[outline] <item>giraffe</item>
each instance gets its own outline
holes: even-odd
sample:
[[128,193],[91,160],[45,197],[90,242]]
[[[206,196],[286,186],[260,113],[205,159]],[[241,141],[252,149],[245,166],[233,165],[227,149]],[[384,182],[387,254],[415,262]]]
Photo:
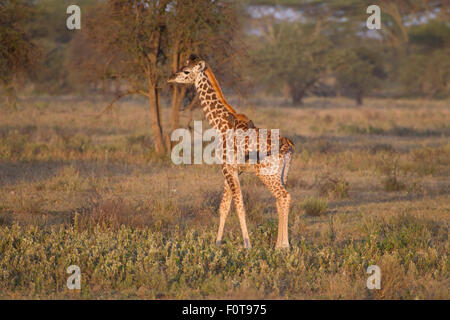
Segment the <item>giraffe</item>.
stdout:
[[[278,142],[279,152],[272,154],[272,135],[268,130],[266,143],[260,139],[255,142],[251,142],[246,138],[240,140],[246,151],[246,161],[249,157],[249,152],[266,148],[266,157],[253,162],[237,163],[228,163],[224,161],[222,165],[222,171],[224,178],[224,192],[219,208],[219,227],[215,244],[220,245],[222,238],[226,219],[230,210],[231,203],[233,200],[237,212],[244,242],[244,248],[251,248],[245,217],[245,211],[239,178],[240,172],[254,172],[276,199],[278,218],[278,231],[276,248],[289,248],[288,231],[288,217],[291,197],[286,188],[286,183],[293,151],[293,143],[288,138],[280,137]],[[168,83],[179,84],[194,84],[198,94],[204,114],[211,126],[220,132],[225,141],[226,130],[240,130],[244,132],[252,129],[257,131],[262,130],[255,127],[252,121],[245,115],[237,113],[226,101],[215,77],[207,63],[195,55],[191,55],[184,66],[176,73],[169,78]],[[271,166],[276,169],[270,174],[264,173],[264,169]],[[226,154],[226,148],[223,153]]]

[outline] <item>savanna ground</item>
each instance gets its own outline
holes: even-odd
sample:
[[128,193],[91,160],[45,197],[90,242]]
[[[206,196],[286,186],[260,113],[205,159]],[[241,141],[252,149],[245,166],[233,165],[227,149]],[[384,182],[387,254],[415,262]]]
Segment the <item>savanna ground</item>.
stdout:
[[[287,184],[293,199],[289,222],[291,251],[274,251],[277,229],[277,218],[274,198],[253,175],[241,175],[252,249],[244,250],[236,213],[231,212],[225,227],[225,243],[219,248],[215,246],[218,217],[217,210],[224,185],[219,166],[195,165],[175,166],[169,159],[156,156],[151,150],[150,121],[147,105],[141,101],[130,100],[120,103],[112,114],[94,117],[106,105],[105,101],[66,99],[29,100],[21,103],[17,111],[1,110],[0,123],[0,298],[85,298],[89,299],[108,298],[167,299],[175,298],[306,299],[449,299],[448,239],[450,216],[450,114],[449,101],[368,99],[364,107],[355,107],[352,101],[344,99],[308,98],[302,108],[285,107],[278,100],[237,103],[238,110],[247,114],[258,127],[278,128],[295,142],[295,154]],[[77,264],[82,272],[82,289],[71,291],[66,288],[67,266]],[[381,290],[367,290],[368,265],[378,265],[381,269]],[[196,110],[193,119],[202,119],[201,112]],[[166,120],[169,110],[164,110]]]

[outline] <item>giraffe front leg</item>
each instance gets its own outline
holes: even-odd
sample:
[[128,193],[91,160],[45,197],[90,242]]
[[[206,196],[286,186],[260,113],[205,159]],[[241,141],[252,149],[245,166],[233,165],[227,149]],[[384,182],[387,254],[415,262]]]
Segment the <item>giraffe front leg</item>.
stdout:
[[244,248],[251,248],[251,245],[246,224],[244,204],[238,176],[238,172],[237,168],[231,165],[223,165],[222,170],[225,178],[230,188],[232,196],[238,216],[240,224],[244,242]]
[[229,212],[231,204],[232,198],[232,193],[227,181],[225,179],[224,187],[224,191],[222,199],[219,208],[219,216],[220,214],[219,227],[218,232],[216,240],[216,245],[220,246],[222,238],[225,222]]

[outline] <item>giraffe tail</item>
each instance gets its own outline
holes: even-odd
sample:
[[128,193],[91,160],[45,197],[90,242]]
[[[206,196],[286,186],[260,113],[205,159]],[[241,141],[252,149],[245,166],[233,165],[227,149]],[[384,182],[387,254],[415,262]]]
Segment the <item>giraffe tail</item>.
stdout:
[[293,146],[294,146],[293,142],[289,139],[283,137],[281,140],[281,144],[280,148],[283,155],[282,161],[283,161],[280,179],[281,179],[282,186],[286,188],[287,179],[291,161],[293,150]]
[[283,156],[283,163],[280,177],[283,187],[286,188],[287,179],[290,167],[291,160],[292,156],[292,154],[290,151]]

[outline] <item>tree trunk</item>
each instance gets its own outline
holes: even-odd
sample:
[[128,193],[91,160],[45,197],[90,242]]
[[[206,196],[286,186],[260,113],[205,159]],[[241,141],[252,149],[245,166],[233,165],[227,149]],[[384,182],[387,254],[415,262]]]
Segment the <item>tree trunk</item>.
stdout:
[[361,106],[363,103],[363,96],[362,92],[357,92],[356,95],[355,99],[356,101],[357,106]]
[[292,103],[294,105],[302,105],[303,103],[304,91],[302,90],[295,89],[291,89],[291,93]]
[[156,153],[161,155],[165,153],[165,150],[163,136],[163,132],[161,124],[160,108],[159,99],[159,93],[157,88],[153,84],[149,84],[149,104],[151,116],[151,124],[154,140],[154,144]]

